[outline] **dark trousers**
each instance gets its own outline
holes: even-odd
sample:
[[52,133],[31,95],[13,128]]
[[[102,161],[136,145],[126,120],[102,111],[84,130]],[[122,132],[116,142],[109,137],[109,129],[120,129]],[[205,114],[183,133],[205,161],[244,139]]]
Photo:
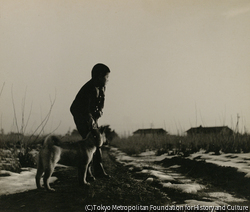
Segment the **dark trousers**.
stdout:
[[[76,127],[79,133],[84,140],[88,134],[91,130],[91,129],[98,128],[97,120],[94,120],[95,123],[93,125],[92,121],[87,118],[83,116],[79,115],[80,116],[73,116]],[[94,154],[93,158],[93,162],[94,174],[97,175],[101,175],[106,174],[103,167],[102,162],[102,153],[101,148],[99,148],[97,147],[96,151]]]

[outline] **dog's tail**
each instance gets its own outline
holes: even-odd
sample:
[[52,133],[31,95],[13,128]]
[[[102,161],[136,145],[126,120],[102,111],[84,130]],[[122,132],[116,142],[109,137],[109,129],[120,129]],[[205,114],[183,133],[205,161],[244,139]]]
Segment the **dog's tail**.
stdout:
[[49,135],[50,136],[48,136],[45,138],[43,146],[46,147],[50,148],[51,147],[54,145],[59,146],[60,146],[62,142],[58,137]]

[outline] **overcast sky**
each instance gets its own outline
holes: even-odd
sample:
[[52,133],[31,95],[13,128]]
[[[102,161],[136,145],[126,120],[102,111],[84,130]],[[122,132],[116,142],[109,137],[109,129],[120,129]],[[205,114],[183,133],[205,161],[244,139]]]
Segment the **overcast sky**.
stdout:
[[0,104],[1,126],[6,132],[15,131],[12,91],[19,127],[21,127],[23,110],[25,120],[28,124],[26,132],[31,134],[41,122],[48,112],[52,99],[56,99],[50,118],[45,129],[47,133],[54,130],[59,125],[56,133],[64,134],[75,127],[69,108],[76,94],[83,84],[89,80],[92,67],[99,62],[106,64],[111,70],[110,78],[106,91],[106,99],[103,117],[99,120],[99,124],[108,124],[117,132],[122,135],[127,135],[140,128],[164,128],[171,134],[180,133],[198,125],[207,126],[219,126],[226,125],[234,129],[239,115],[239,131],[250,130],[250,0],[126,0],[122,1],[112,0],[0,0],[0,88],[3,88],[0,98]]

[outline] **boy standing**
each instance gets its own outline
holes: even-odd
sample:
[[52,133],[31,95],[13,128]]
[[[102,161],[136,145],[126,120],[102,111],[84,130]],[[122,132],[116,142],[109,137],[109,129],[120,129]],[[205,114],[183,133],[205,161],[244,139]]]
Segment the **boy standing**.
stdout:
[[[98,63],[92,68],[91,74],[92,78],[80,89],[75,98],[70,108],[70,111],[73,116],[76,127],[83,139],[85,139],[88,133],[93,129],[98,128],[98,120],[103,114],[102,110],[104,106],[105,94],[105,87],[107,83],[110,71],[108,67],[104,64]],[[94,172],[96,177],[110,177],[104,170],[102,163],[102,153],[100,148],[97,148],[93,158]]]

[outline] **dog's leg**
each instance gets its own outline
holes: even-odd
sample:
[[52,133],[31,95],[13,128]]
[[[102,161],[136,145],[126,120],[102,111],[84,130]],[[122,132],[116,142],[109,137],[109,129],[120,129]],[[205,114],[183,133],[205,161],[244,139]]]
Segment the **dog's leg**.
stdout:
[[38,162],[38,164],[36,176],[36,185],[38,189],[41,189],[42,188],[41,183],[41,178],[44,171],[43,169],[43,165],[41,160],[39,157]]
[[97,148],[94,155],[93,156],[93,162],[94,170],[94,174],[96,178],[110,178],[110,175],[107,174],[104,169],[102,162],[102,152],[100,148]]
[[90,185],[90,183],[88,183],[86,179],[87,179],[87,176],[89,163],[88,163],[84,165],[83,168],[83,183],[86,185]]
[[79,161],[78,168],[78,176],[79,184],[81,185],[85,185],[89,186],[91,184],[89,183],[88,183],[86,179],[87,179],[87,174],[89,170],[89,165],[92,160],[93,156],[87,151],[85,152],[83,152],[81,156],[81,160]]
[[49,191],[55,191],[55,190],[51,188],[49,184],[49,180],[54,170],[54,166],[52,163],[50,166],[45,169],[44,179],[43,177],[43,179],[45,188]]
[[95,152],[91,151],[87,151],[86,154],[88,155],[87,159],[85,163],[85,166],[83,167],[84,173],[83,180],[84,184],[86,183],[90,185],[86,180],[87,176],[87,174],[89,174],[90,179],[94,181],[95,179],[95,178],[92,174],[91,168],[91,164],[93,160],[93,153]]
[[92,173],[92,169],[91,171],[92,167],[92,161],[91,161],[88,166],[87,179],[87,181],[95,181],[96,180]]
[[86,181],[87,174],[88,164],[84,164],[78,167],[78,176],[79,184],[81,185],[85,185],[89,186],[91,184]]

